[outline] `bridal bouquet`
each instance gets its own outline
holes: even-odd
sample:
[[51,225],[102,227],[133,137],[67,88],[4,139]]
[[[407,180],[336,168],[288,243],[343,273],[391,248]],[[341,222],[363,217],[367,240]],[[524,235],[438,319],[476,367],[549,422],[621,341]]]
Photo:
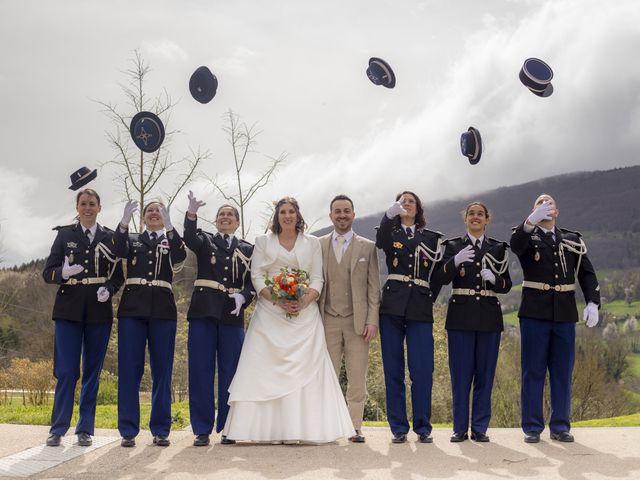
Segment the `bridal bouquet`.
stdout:
[[[301,299],[308,290],[310,282],[308,272],[298,269],[292,269],[285,267],[280,270],[280,273],[271,278],[266,278],[265,283],[271,294],[272,300],[275,303],[281,300],[288,301],[297,301]],[[287,319],[296,315],[287,313]]]

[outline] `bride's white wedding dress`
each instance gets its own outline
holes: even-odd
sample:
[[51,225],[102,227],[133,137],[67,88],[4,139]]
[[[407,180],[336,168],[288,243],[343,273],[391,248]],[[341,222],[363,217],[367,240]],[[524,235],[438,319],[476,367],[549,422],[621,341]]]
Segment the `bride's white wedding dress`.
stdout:
[[[247,331],[236,373],[229,389],[229,412],[223,432],[230,440],[279,441],[295,440],[322,443],[354,435],[355,431],[339,384],[327,350],[323,326],[317,303],[313,302],[295,317],[287,318],[284,310],[260,296]],[[316,237],[299,234],[293,251],[288,251],[281,246],[275,233],[257,237],[252,260],[251,274],[255,291],[260,292],[265,286],[265,276],[271,278],[284,267],[303,269],[309,273],[311,287],[320,292],[322,288],[322,257],[320,243]]]

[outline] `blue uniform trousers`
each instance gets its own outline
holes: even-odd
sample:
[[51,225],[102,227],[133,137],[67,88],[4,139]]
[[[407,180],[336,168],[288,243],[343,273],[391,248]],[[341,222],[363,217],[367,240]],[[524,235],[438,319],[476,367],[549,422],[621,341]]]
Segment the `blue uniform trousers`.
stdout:
[[453,431],[457,433],[463,433],[469,431],[469,414],[470,392],[473,383],[473,395],[471,428],[472,432],[486,433],[491,417],[491,394],[497,363],[500,342],[501,332],[491,332],[452,330],[448,330],[448,352],[452,389]]
[[73,412],[75,388],[80,375],[80,361],[82,355],[82,382],[79,405],[79,418],[76,428],[75,433],[85,432],[94,435],[94,427],[97,395],[99,386],[99,379],[111,331],[111,323],[86,323],[86,312],[85,321],[79,322],[57,319],[55,321],[54,375],[57,379],[53,408],[52,412],[50,433],[63,436],[69,428]]
[[554,433],[570,431],[571,382],[575,356],[575,323],[570,322],[566,323],[526,318],[520,318],[522,385],[521,393],[522,411],[522,428],[524,432],[543,432],[545,424],[543,413],[543,392],[547,368],[549,372],[550,382],[551,411],[550,430]]
[[224,427],[229,409],[228,402],[230,384],[236,371],[245,334],[242,326],[227,325],[204,318],[190,318],[189,322],[188,343],[189,396],[190,420],[194,435],[211,434],[213,430],[215,411],[214,384],[216,365],[217,360],[218,374],[218,406],[216,423],[216,432],[221,432]]
[[431,323],[407,320],[403,317],[383,314],[380,318],[380,332],[383,366],[386,390],[387,416],[392,434],[400,434],[409,432],[409,424],[406,411],[405,362],[404,344],[406,338],[407,352],[407,361],[411,383],[413,430],[418,434],[431,433],[432,427],[430,422],[432,389],[434,362],[434,344]]
[[118,429],[122,437],[131,438],[137,436],[140,430],[140,414],[139,391],[145,365],[145,348],[148,341],[150,365],[152,380],[152,403],[149,427],[153,436],[168,436],[171,428],[171,385],[177,324],[176,320],[121,317],[118,322]]

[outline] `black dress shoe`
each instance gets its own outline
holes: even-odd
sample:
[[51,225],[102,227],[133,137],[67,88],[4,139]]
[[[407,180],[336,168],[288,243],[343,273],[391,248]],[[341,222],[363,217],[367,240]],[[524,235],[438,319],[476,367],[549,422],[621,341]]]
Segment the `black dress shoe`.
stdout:
[[562,432],[556,432],[558,433],[551,432],[551,439],[554,440],[567,443],[571,443],[574,442],[574,438],[572,434],[571,435],[568,431],[564,431]]
[[136,443],[135,441],[135,437],[123,437],[121,440],[121,447],[128,447],[126,448],[134,447]]
[[422,433],[418,435],[418,441],[421,443],[433,443],[433,439],[431,435],[428,433]]
[[349,439],[348,440],[353,443],[365,443],[365,438],[362,434],[360,430],[356,430],[356,434],[353,436],[349,437]]
[[405,443],[407,441],[407,437],[406,433],[396,433],[392,439],[392,443],[397,444]]
[[90,435],[85,432],[81,432],[77,434],[78,440],[78,445],[81,446],[91,446],[92,444],[92,439]]
[[194,440],[193,445],[197,447],[206,446],[210,445],[210,436],[207,434],[201,434],[196,436]]
[[228,439],[227,436],[223,435],[222,435],[220,444],[221,443],[223,445],[231,445],[236,444],[236,441],[231,439]]
[[467,432],[454,432],[450,439],[450,442],[455,443],[463,442],[469,438]]
[[153,439],[153,444],[157,446],[164,447],[165,447],[170,445],[170,441],[168,437],[164,436],[154,436]]
[[488,442],[490,441],[488,436],[484,433],[480,432],[476,432],[472,431],[470,436],[471,440],[475,441],[476,442]]
[[524,441],[526,443],[539,443],[540,439],[540,433],[536,432],[525,432]]
[[51,433],[48,437],[46,441],[46,445],[50,447],[53,447],[60,446],[61,442],[61,436],[56,434]]

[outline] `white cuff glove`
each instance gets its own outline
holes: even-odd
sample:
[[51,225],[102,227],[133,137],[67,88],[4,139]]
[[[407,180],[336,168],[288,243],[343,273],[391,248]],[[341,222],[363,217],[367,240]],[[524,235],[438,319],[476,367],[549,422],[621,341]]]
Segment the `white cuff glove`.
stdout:
[[206,204],[205,202],[199,201],[194,196],[192,191],[189,191],[188,197],[189,203],[188,209],[187,212],[193,215],[196,215],[198,209]]
[[69,265],[69,259],[66,255],[64,264],[62,268],[62,278],[65,280],[69,279],[69,277],[76,275],[84,270],[83,266],[79,264]]
[[527,219],[527,222],[531,224],[531,225],[535,225],[544,220],[548,220],[552,219],[551,214],[554,210],[554,207],[550,203],[545,201],[537,207],[534,210]]
[[599,322],[599,318],[598,305],[590,301],[586,306],[583,313],[583,319],[586,323],[586,326],[589,328],[595,327]]
[[160,213],[162,217],[164,226],[167,232],[173,230],[173,226],[171,222],[170,215],[170,211],[168,206],[160,205]]
[[108,289],[104,286],[101,286],[97,291],[97,300],[102,303],[107,301],[110,297],[110,293]]
[[394,202],[386,211],[386,216],[390,219],[392,219],[398,215],[406,213],[406,211],[403,207],[401,203],[402,198],[400,201]]
[[241,309],[244,303],[245,303],[245,299],[244,296],[239,293],[232,293],[234,294],[229,294],[229,297],[233,299],[235,302],[235,307],[236,307],[233,311],[229,312],[233,315],[240,316]]
[[490,269],[485,268],[480,271],[480,274],[484,281],[488,282],[492,284],[495,284],[496,280],[496,276],[495,275]]
[[467,245],[455,255],[454,259],[454,263],[456,268],[462,263],[470,261],[474,259],[475,255],[474,249],[471,245]]
[[134,212],[138,210],[139,206],[138,201],[131,199],[126,202],[123,213],[123,216],[120,222],[121,227],[127,228],[132,218]]

